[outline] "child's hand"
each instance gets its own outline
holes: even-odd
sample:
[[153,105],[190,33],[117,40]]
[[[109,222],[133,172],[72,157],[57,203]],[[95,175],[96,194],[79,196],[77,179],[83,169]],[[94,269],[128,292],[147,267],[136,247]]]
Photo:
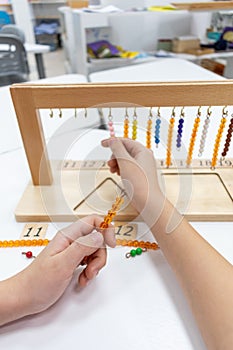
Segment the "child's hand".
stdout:
[[138,142],[130,139],[118,138],[112,138],[102,141],[102,146],[111,148],[112,156],[108,163],[111,172],[116,173],[121,176],[126,191],[134,206],[144,219],[149,225],[156,220],[164,203],[164,196],[160,188],[158,180],[156,163],[152,151],[146,148]]
[[37,313],[42,311],[48,308],[58,300],[64,292],[71,280],[75,270],[80,264],[85,257],[87,257],[87,265],[81,273],[79,277],[79,285],[84,286],[92,279],[96,276],[106,263],[106,252],[105,243],[112,247],[116,246],[115,245],[114,227],[104,230],[103,234],[98,231],[103,218],[96,216],[89,216],[82,219],[59,232],[49,244],[36,258],[31,265],[16,276],[24,291],[27,290],[26,300],[23,305],[26,305],[25,315]]

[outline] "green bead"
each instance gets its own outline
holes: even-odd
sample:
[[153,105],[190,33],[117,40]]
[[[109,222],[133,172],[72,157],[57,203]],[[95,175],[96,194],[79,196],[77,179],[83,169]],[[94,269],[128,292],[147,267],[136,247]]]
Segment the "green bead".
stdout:
[[137,253],[136,254],[136,249],[135,251],[134,249],[130,251],[130,253],[131,257],[135,257]]
[[142,253],[142,249],[140,247],[136,249],[136,253],[137,255],[141,255]]

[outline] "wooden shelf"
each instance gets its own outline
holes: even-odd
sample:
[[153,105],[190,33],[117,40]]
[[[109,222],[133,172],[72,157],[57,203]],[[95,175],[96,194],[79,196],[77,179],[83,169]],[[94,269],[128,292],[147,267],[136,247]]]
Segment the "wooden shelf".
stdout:
[[180,10],[199,11],[208,11],[233,9],[233,1],[213,1],[209,2],[202,2],[190,3],[192,2],[186,3],[172,3],[173,6]]

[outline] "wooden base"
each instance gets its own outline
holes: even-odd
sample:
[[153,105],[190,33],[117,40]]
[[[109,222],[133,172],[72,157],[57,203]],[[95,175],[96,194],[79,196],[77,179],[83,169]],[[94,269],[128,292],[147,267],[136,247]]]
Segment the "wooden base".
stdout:
[[[104,161],[91,161],[85,162],[76,161],[64,162],[51,162],[54,180],[52,185],[44,186],[35,186],[29,183],[15,211],[15,217],[18,222],[49,221],[60,222],[64,221],[72,222],[82,217],[95,213],[104,216],[110,208],[122,186],[119,177],[110,173]],[[194,166],[188,170],[185,166],[180,166],[177,170],[174,166],[168,169],[161,167],[161,182],[167,197],[186,218],[191,221],[233,221],[233,193],[232,160],[229,160],[227,164],[220,166],[214,170],[210,170],[209,166],[205,166],[208,162],[199,161],[194,163]],[[141,220],[137,212],[130,204],[127,197],[123,206],[116,218],[118,221],[124,221]],[[161,166],[164,161],[160,161]]]

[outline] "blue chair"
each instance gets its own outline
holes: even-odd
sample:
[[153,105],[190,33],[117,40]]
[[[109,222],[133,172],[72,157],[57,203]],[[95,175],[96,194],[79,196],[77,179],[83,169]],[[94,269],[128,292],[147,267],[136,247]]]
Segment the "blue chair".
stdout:
[[11,23],[11,19],[8,13],[4,11],[0,11],[0,28],[3,27],[3,26]]

